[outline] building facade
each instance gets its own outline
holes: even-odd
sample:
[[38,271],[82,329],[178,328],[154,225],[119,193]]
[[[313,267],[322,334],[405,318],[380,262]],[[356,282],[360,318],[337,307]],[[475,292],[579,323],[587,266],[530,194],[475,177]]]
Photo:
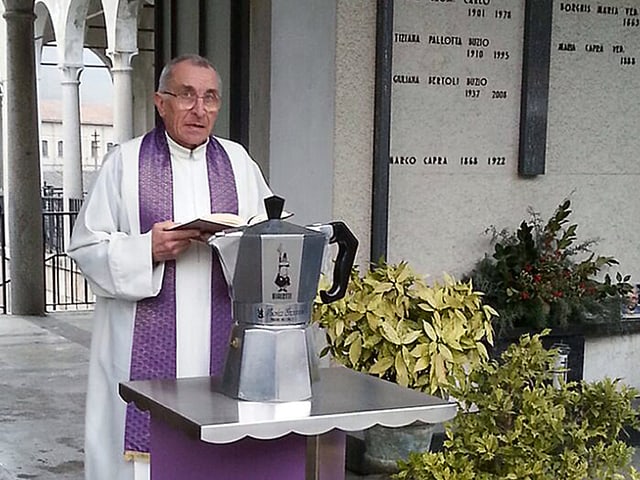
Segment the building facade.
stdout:
[[[617,257],[624,272],[640,279],[640,252],[636,247],[636,229],[630,217],[637,207],[637,120],[640,58],[638,11],[619,0],[611,0],[605,9],[594,0],[583,0],[579,9],[566,8],[569,2],[518,0],[419,2],[407,0],[212,0],[208,2],[111,0],[40,0],[33,3],[36,63],[41,42],[56,44],[65,85],[63,121],[65,153],[73,149],[76,157],[64,165],[63,186],[70,198],[83,188],[81,178],[80,116],[77,100],[77,80],[82,67],[81,46],[92,48],[110,68],[114,83],[113,131],[115,144],[152,127],[155,118],[150,100],[158,70],[167,59],[180,53],[199,52],[213,60],[222,75],[224,98],[217,133],[243,142],[262,167],[275,192],[287,199],[287,209],[295,212],[297,223],[343,219],[360,238],[359,264],[385,256],[392,261],[407,260],[420,272],[437,278],[445,271],[460,276],[492,248],[486,227],[517,227],[531,206],[546,218],[565,197],[570,196],[582,237],[600,239],[599,252]],[[533,108],[528,119],[521,116],[528,66],[526,51],[543,52],[536,39],[547,39],[547,94]],[[521,175],[519,159],[523,125],[543,119],[545,136],[536,143],[545,152],[546,168],[534,175]],[[35,162],[31,157],[17,164],[7,127],[23,114],[4,93],[4,142],[5,184],[10,191],[18,169]],[[12,77],[31,74],[20,66],[9,40],[5,54],[0,50],[0,80],[5,93]],[[528,8],[541,5],[549,10],[548,31],[530,32],[538,23],[527,21]],[[7,38],[16,35],[12,26],[18,17],[8,15],[0,30]],[[7,13],[17,10],[17,1],[4,1]]]
[[[80,141],[84,192],[89,189],[94,175],[98,171],[104,157],[115,145],[112,109],[110,105],[89,104],[81,106]],[[39,102],[40,124],[39,136],[40,140],[40,152],[43,188],[54,191],[58,194],[62,194],[64,161],[64,139],[62,111],[61,101],[51,100],[43,100]]]

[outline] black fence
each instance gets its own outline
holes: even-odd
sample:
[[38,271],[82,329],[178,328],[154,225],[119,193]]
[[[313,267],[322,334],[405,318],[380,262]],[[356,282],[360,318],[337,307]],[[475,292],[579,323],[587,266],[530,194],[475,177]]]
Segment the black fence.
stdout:
[[0,308],[1,313],[7,313],[8,297],[9,297],[8,292],[9,281],[7,271],[8,258],[6,252],[5,232],[4,211],[4,205],[3,198],[0,196],[0,253],[1,257],[0,262],[0,272],[1,276],[0,281],[0,299],[1,303]]
[[[46,311],[73,310],[80,310],[93,308],[95,297],[73,261],[65,253],[73,226],[82,202],[80,199],[71,199],[66,209],[62,197],[46,195],[46,191],[42,198],[42,210],[46,303]],[[4,205],[0,196],[0,253],[2,257],[0,264],[0,313],[10,313],[10,256],[6,245]]]

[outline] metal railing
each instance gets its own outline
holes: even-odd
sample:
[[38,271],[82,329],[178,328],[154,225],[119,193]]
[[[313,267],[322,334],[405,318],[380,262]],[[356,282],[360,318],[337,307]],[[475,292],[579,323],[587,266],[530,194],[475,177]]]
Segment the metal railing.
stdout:
[[77,210],[65,211],[43,212],[43,227],[45,254],[44,264],[45,268],[46,311],[84,309],[92,307],[95,302],[94,296],[89,287],[88,283],[83,277],[75,263],[65,254],[73,225],[77,216]]
[[[42,211],[45,277],[46,311],[73,310],[81,310],[93,308],[95,298],[88,284],[73,261],[65,253],[69,238],[82,201],[78,199],[71,199],[69,209],[64,209],[63,198],[54,196],[42,196]],[[0,196],[0,253],[1,257],[0,266],[0,313],[6,314],[10,312],[10,258],[6,246],[6,241],[3,203]]]
[[5,237],[4,206],[3,199],[0,197],[0,276],[1,274],[0,283],[0,312],[5,314],[7,313],[8,297],[9,299],[8,290],[9,280],[8,276],[6,248]]

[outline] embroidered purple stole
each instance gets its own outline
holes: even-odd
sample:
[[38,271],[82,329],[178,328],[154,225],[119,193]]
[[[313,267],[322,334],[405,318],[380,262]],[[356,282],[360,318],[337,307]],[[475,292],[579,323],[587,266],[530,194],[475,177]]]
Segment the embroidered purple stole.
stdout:
[[[176,378],[176,312],[175,289],[175,261],[166,261],[161,290],[158,296],[144,299],[137,302],[131,356],[130,380]],[[139,213],[141,234],[150,230],[154,223],[173,218],[173,187],[170,154],[164,127],[160,125],[143,137],[139,155]],[[231,327],[231,306],[227,287],[217,256],[212,254],[211,305],[211,346],[210,375],[221,375]],[[212,212],[238,212],[238,200],[232,168],[227,154],[218,141],[211,137],[206,148],[206,157]],[[140,410],[132,403],[127,406],[124,452],[149,452],[149,436],[150,414]]]

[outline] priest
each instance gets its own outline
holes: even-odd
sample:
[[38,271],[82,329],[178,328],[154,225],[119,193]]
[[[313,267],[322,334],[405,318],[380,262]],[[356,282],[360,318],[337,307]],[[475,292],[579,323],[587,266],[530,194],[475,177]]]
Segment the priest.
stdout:
[[185,55],[172,60],[163,69],[153,101],[163,122],[147,134],[118,146],[107,155],[92,189],[86,199],[75,223],[68,253],[82,271],[96,296],[91,345],[85,428],[85,480],[140,480],[149,478],[149,415],[120,399],[117,386],[122,381],[221,374],[231,326],[231,307],[227,288],[217,258],[202,240],[205,236],[198,230],[166,230],[170,226],[213,212],[231,212],[247,218],[264,212],[263,198],[272,195],[258,167],[241,145],[211,135],[220,107],[220,79],[211,62],[197,55]]

